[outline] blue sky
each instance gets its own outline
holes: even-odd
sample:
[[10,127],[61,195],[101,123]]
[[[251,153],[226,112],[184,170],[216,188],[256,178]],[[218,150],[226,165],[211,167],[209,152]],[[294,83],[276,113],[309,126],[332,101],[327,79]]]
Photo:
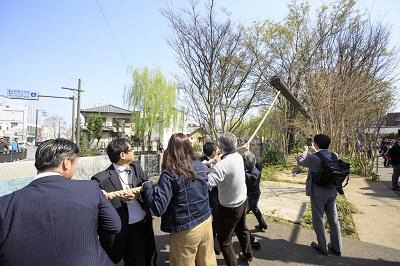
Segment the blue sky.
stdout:
[[[184,0],[178,1],[96,0],[70,0],[66,1],[34,0],[0,0],[0,94],[5,94],[6,89],[24,89],[36,91],[44,95],[72,96],[70,92],[62,90],[59,87],[76,87],[78,78],[82,78],[82,108],[92,107],[96,104],[111,104],[123,107],[123,93],[125,86],[129,84],[128,66],[158,68],[171,80],[179,71],[172,49],[166,44],[166,39],[171,35],[171,31],[164,17],[160,14],[159,9],[171,5],[175,10],[187,6],[188,2]],[[232,20],[250,25],[253,21],[269,19],[280,20],[285,16],[288,2],[275,0],[216,0],[217,6],[225,8],[231,15]],[[358,7],[363,10],[368,10],[373,18],[379,18],[392,27],[392,44],[400,44],[400,1],[392,0],[359,0]],[[70,124],[71,102],[66,100],[41,99],[37,106],[46,110],[48,114],[56,114],[64,116],[66,121]],[[312,0],[311,2],[313,10],[324,1]],[[111,34],[106,19],[112,31]],[[400,106],[394,109],[400,110]]]

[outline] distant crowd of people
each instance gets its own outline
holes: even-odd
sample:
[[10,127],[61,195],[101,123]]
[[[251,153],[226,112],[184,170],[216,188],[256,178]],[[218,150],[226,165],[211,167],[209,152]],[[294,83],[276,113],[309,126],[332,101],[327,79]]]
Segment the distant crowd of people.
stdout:
[[10,143],[10,138],[8,137],[0,137],[0,153],[2,152],[11,151],[15,151],[19,150],[19,148],[18,137],[14,138]]
[[[77,167],[79,149],[73,142],[61,138],[44,141],[36,151],[35,164],[38,174],[30,184],[23,188],[0,198],[0,265],[8,266],[25,265],[112,265],[123,261],[125,265],[156,265],[157,251],[154,234],[152,215],[161,216],[161,230],[171,234],[170,247],[170,265],[217,265],[216,255],[221,252],[227,265],[239,265],[232,241],[234,234],[238,237],[241,249],[239,258],[248,262],[253,260],[253,249],[260,249],[261,243],[249,232],[246,222],[246,215],[251,211],[257,218],[256,230],[265,231],[268,227],[259,208],[261,167],[256,161],[255,155],[248,151],[238,154],[236,136],[231,133],[225,133],[219,137],[218,142],[209,141],[204,144],[202,158],[195,153],[187,136],[180,132],[172,135],[163,154],[161,174],[157,183],[150,181],[138,163],[134,161],[134,155],[130,142],[125,139],[115,139],[108,144],[106,151],[111,163],[108,168],[94,175],[90,181],[71,180]],[[307,146],[297,163],[309,168],[306,189],[311,201],[313,225],[318,240],[310,245],[321,253],[327,255],[329,251],[340,257],[342,248],[336,204],[336,187],[321,187],[312,181],[316,174],[321,171],[322,163],[318,155],[308,153]],[[328,150],[331,139],[326,135],[319,134],[314,137],[316,151],[327,157],[334,154]],[[330,243],[326,245],[323,215],[325,211],[330,227]]]

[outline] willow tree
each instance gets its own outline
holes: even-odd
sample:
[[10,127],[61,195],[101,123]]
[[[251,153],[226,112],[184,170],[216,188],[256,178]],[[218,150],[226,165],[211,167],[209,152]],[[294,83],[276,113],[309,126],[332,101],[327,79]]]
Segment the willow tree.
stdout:
[[124,101],[126,106],[133,111],[132,120],[134,124],[134,128],[135,136],[143,141],[147,137],[148,144],[149,142],[150,144],[152,132],[158,132],[161,137],[165,128],[168,128],[176,124],[178,118],[181,114],[176,107],[177,92],[177,88],[175,83],[167,80],[160,71],[150,71],[146,68],[141,69],[133,69],[131,73],[132,83],[125,91],[124,96]]

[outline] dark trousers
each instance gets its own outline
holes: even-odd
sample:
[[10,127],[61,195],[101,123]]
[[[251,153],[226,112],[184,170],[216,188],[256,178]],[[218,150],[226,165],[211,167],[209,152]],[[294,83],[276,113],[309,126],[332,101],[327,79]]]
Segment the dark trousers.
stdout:
[[384,167],[389,167],[390,165],[390,164],[389,160],[387,156],[383,156],[384,162]]
[[225,261],[228,266],[234,266],[238,265],[236,255],[234,251],[233,246],[232,239],[234,231],[235,232],[241,245],[242,250],[243,254],[247,257],[252,257],[252,251],[250,241],[250,235],[246,226],[247,200],[239,206],[233,208],[225,207],[221,205],[219,208],[219,230],[217,235],[222,252]]
[[213,236],[216,241],[216,236],[218,231],[219,219],[219,208],[218,191],[216,187],[209,192],[209,202],[212,214],[212,222]]
[[248,195],[249,205],[250,210],[252,211],[256,218],[261,228],[266,228],[267,225],[263,217],[261,212],[258,207],[258,203],[260,195],[258,194],[254,195]]
[[393,165],[392,183],[392,188],[399,188],[398,181],[399,181],[400,171],[400,165]]
[[123,256],[124,264],[126,266],[147,266],[151,265],[151,260],[154,249],[153,245],[149,239],[149,226],[145,223],[146,219],[141,221],[133,224],[128,225],[128,236],[124,254]]

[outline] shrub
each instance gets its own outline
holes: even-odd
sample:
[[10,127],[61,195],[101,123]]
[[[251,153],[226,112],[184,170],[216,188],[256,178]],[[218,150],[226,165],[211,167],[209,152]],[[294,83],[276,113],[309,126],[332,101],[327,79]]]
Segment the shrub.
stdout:
[[283,164],[285,160],[284,159],[284,154],[281,150],[272,148],[273,149],[268,149],[266,152],[266,154],[262,160],[263,165],[272,165]]
[[96,150],[85,148],[81,148],[80,155],[78,156],[82,157],[86,157],[97,156],[102,154],[101,152]]
[[193,143],[192,145],[193,149],[195,152],[199,152],[202,153],[202,145],[201,145],[197,143]]
[[388,139],[396,139],[398,138],[398,134],[394,132],[390,133],[387,133],[382,136],[383,138]]
[[261,180],[266,181],[278,181],[278,179],[275,173],[277,172],[275,168],[273,167],[264,167],[262,170]]

